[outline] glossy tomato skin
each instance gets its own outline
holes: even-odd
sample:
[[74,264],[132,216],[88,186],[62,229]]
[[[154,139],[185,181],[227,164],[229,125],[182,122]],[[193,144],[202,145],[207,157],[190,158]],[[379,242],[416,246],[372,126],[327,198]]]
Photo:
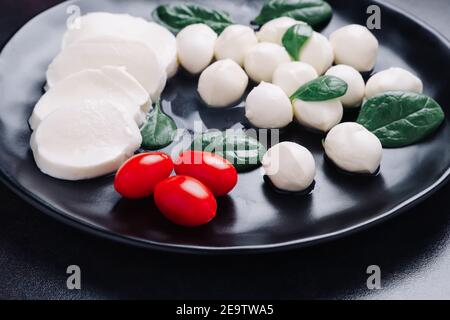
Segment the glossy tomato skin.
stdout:
[[175,162],[175,170],[178,175],[184,175],[193,177],[205,184],[217,197],[223,196],[231,192],[237,184],[238,180],[238,174],[234,166],[229,161],[218,155],[209,152],[191,151],[184,151]]
[[170,176],[173,171],[174,165],[172,160],[167,154],[159,152],[150,152],[148,153],[143,153],[135,156],[126,161],[118,171],[115,178],[115,190],[125,198],[132,199],[139,199],[148,197],[152,195],[157,184]]
[[196,227],[206,224],[215,218],[217,209],[217,203],[215,198],[211,191],[201,182],[191,177],[183,176],[174,176],[163,181],[156,186],[154,197],[157,207],[167,219],[176,224],[187,227]]

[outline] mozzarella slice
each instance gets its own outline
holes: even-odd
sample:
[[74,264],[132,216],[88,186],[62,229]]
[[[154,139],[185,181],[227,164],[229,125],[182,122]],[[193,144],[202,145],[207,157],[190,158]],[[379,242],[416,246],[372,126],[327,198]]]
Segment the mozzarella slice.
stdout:
[[81,42],[71,45],[61,52],[53,61],[50,65],[47,71],[47,85],[50,88],[69,76],[86,69],[96,69],[106,66],[123,66],[147,91],[150,95],[151,99],[155,101],[159,98],[165,86],[167,78],[164,70],[154,52],[146,46],[138,42],[130,41],[123,41],[112,38],[102,38],[104,37]]
[[44,119],[50,114],[56,110],[65,106],[78,107],[83,104],[83,101],[108,101],[114,103],[124,112],[131,116],[136,122],[138,126],[142,125],[151,104],[150,97],[144,88],[130,75],[123,68],[111,67],[105,67],[101,69],[90,69],[79,72],[62,80],[44,94],[36,105],[29,121],[31,127],[34,131]]
[[84,102],[81,106],[75,107],[69,106],[57,109],[44,120],[32,135],[30,144],[37,164],[43,173],[55,178],[74,181],[93,178],[114,172],[140,147],[142,140],[140,131],[133,119],[124,113],[109,102]]
[[166,70],[168,76],[171,77],[176,73],[178,68],[176,42],[174,35],[163,27],[153,22],[149,22],[141,18],[132,16],[125,14],[115,14],[103,12],[95,12],[79,17],[76,22],[79,28],[72,28],[67,31],[63,39],[63,49],[75,43],[92,39],[104,36],[113,37],[123,40],[137,41],[147,46],[155,52]]

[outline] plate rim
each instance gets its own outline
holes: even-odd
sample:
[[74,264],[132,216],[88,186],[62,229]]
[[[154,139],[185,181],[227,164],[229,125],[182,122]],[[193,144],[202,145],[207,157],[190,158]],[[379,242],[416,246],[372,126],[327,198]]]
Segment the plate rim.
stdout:
[[[422,202],[443,187],[450,179],[450,167],[433,183],[391,209],[380,213],[378,216],[347,228],[317,236],[284,242],[270,244],[220,247],[176,244],[171,244],[128,236],[113,232],[88,222],[69,216],[26,189],[7,173],[0,164],[0,181],[21,198],[35,208],[53,218],[69,226],[88,233],[92,235],[128,245],[165,252],[214,255],[225,254],[267,253],[277,251],[284,251],[311,246],[345,237],[375,226],[398,215]],[[450,51],[450,41],[437,30],[415,15],[390,3],[386,3],[379,0],[372,0],[372,3],[388,9],[410,20],[431,34]],[[78,1],[67,1],[51,7],[36,15],[21,27],[7,40],[0,52],[0,56],[13,38],[26,26],[53,8]]]

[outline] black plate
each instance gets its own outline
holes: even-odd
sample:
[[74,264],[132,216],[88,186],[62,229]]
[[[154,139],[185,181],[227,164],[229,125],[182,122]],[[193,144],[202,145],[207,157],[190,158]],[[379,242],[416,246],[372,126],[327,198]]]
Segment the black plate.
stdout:
[[[282,135],[283,140],[295,141],[310,149],[314,154],[318,168],[315,191],[309,196],[287,196],[276,193],[265,185],[259,170],[240,175],[239,185],[229,197],[219,199],[218,216],[214,222],[204,227],[190,230],[179,228],[166,221],[157,211],[151,199],[135,202],[123,200],[113,191],[113,176],[76,183],[55,180],[40,173],[35,165],[29,146],[30,131],[26,123],[34,105],[41,95],[47,65],[58,52],[68,16],[67,9],[71,2],[66,2],[39,15],[22,28],[5,47],[0,58],[0,166],[2,179],[25,199],[49,214],[75,226],[106,237],[145,247],[168,250],[196,252],[228,252],[270,250],[308,245],[347,234],[371,225],[395,214],[423,199],[445,182],[450,174],[449,75],[450,44],[435,31],[396,9],[382,4],[382,29],[374,32],[382,44],[375,72],[393,66],[403,67],[414,71],[423,79],[426,93],[441,103],[447,114],[447,120],[437,133],[421,143],[407,148],[385,150],[381,173],[376,177],[361,177],[344,175],[324,161],[320,137],[295,125],[290,126]],[[193,120],[202,120],[205,127],[211,129],[241,128],[244,116],[243,103],[231,109],[210,111],[199,103],[195,90],[197,79],[181,73],[167,87],[163,98],[172,102],[164,108],[182,128],[192,129]],[[76,2],[82,13],[101,10],[148,17],[154,6],[162,1],[85,1]],[[365,24],[367,6],[374,1],[330,1],[334,9],[334,18],[323,32],[327,35],[340,26],[351,23]],[[256,16],[261,1],[200,1],[228,10],[238,22],[247,24]],[[350,119],[355,115],[346,115]]]

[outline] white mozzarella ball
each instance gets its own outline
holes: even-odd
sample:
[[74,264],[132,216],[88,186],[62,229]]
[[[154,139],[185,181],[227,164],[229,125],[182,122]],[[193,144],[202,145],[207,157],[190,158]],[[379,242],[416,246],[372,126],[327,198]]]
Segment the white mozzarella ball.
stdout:
[[310,151],[298,144],[291,142],[282,142],[269,149],[263,158],[262,162],[264,171],[275,187],[281,190],[293,192],[300,192],[305,190],[313,184],[316,173],[316,167],[314,158]]
[[294,112],[295,116],[299,123],[307,127],[325,132],[327,132],[341,121],[343,116],[343,106],[339,99],[334,99],[326,101],[305,101],[298,99],[293,101]]
[[205,103],[211,107],[217,107],[217,108],[230,106],[233,103],[237,102],[244,94],[248,84],[249,79],[245,72],[237,63],[230,59],[221,60],[214,63],[203,71],[200,77],[198,87],[198,91]]
[[388,91],[402,91],[413,92],[421,94],[423,91],[423,84],[420,79],[410,72],[401,68],[391,68],[375,74],[368,81],[366,87],[366,97],[368,98],[380,93]]
[[247,26],[239,25],[231,25],[224,30],[220,35],[216,42],[215,51],[215,56],[217,60],[229,59],[233,60],[240,65],[243,66],[246,55],[248,51],[258,43],[255,33],[253,29]]
[[275,71],[273,77],[273,83],[281,88],[287,95],[289,97],[293,94],[302,86],[308,82],[316,79],[318,75],[315,69],[311,65],[301,62],[296,61],[294,62],[285,63],[279,66]]
[[330,35],[330,41],[333,47],[335,55],[335,63],[348,65],[353,67],[360,72],[366,72],[372,70],[375,65],[378,53],[379,44],[376,38],[365,26],[354,24],[340,28]]
[[263,81],[268,82],[272,82],[273,75],[278,66],[291,61],[291,59],[284,47],[271,43],[260,43],[250,49],[246,55],[244,64],[246,72],[252,80],[258,83]]
[[361,125],[349,122],[343,123],[333,128],[328,134],[324,142],[324,146],[327,156],[340,168],[349,172],[358,173],[374,174],[378,169],[382,160],[382,145],[380,141],[376,136]]
[[210,27],[204,24],[194,24],[186,27],[178,33],[176,38],[177,42],[178,58],[181,65],[189,72],[193,74],[197,74],[201,72],[210,65],[214,57],[214,51],[217,35]]
[[309,64],[313,66],[316,70],[319,75],[322,75],[325,71],[331,67],[333,63],[334,55],[333,48],[327,38],[320,33],[314,32],[310,38],[302,48],[299,56],[299,60]]
[[340,98],[341,101],[344,107],[352,108],[361,106],[363,100],[365,95],[365,83],[363,78],[359,72],[351,66],[343,65],[338,65],[329,69],[326,73],[326,75],[338,77],[348,84],[348,89],[345,95]]
[[293,109],[290,100],[281,88],[273,84],[262,82],[259,86],[255,87],[250,93],[247,98],[245,107],[246,111],[246,116],[253,125],[259,128],[273,129],[285,127],[293,121]]
[[303,23],[288,17],[281,17],[275,19],[268,22],[262,26],[260,31],[256,34],[259,41],[262,42],[268,42],[277,44],[282,46],[282,39],[287,30],[291,27],[297,24]]

